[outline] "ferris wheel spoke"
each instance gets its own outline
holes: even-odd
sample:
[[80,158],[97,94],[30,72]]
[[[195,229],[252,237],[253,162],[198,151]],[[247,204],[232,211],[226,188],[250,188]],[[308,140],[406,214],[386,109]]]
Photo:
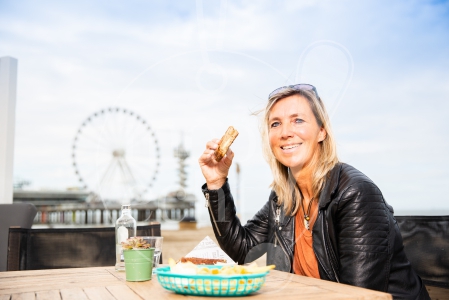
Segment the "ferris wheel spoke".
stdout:
[[110,148],[115,148],[114,141],[117,137],[116,131],[115,133],[114,130],[111,131],[109,123],[110,123],[109,118],[106,118],[103,122],[103,124],[97,124],[93,127],[98,135],[102,137],[104,141],[108,144]]
[[[102,174],[103,172],[100,173],[99,169],[105,170],[106,169],[107,171],[107,166],[105,169],[104,167],[102,168],[97,167],[96,169],[95,167],[93,168],[92,169],[91,164],[88,164],[89,170],[88,168],[84,168],[86,169],[85,175],[81,174],[80,175],[87,179],[94,178],[99,178],[99,174]],[[97,182],[98,182],[98,180],[94,180]],[[84,165],[83,163],[82,165]]]
[[105,183],[109,181],[111,181],[111,176],[112,178],[115,169],[117,165],[117,163],[116,159],[112,159],[110,163],[102,177],[98,184],[97,188],[98,188],[100,191],[101,187],[106,185]]
[[111,151],[110,149],[107,149],[103,147],[99,147],[83,146],[77,146],[76,149],[81,152],[92,153],[97,154],[106,153],[110,155]]
[[[95,118],[95,114],[91,116],[83,123],[83,131],[87,131],[96,136],[105,140],[105,123],[107,120],[104,115],[101,115]],[[108,142],[107,139],[106,142]]]
[[[143,175],[142,179],[143,178],[147,178],[151,175],[149,174],[155,174],[155,176],[158,172],[158,167],[154,165],[134,165],[130,164],[130,168],[134,171],[133,172],[139,175]],[[151,182],[153,181],[155,180],[151,180]]]
[[108,149],[112,149],[113,147],[113,145],[111,145],[110,141],[107,140],[103,137],[99,135],[97,135],[101,138],[97,138],[93,136],[88,133],[84,133],[78,138],[81,139],[86,139],[96,144]]
[[153,162],[155,161],[146,161],[142,163],[135,161],[128,160],[128,162],[129,166],[133,169],[157,169],[156,163]]
[[150,140],[138,139],[134,139],[134,141],[133,142],[129,142],[127,143],[127,147],[128,149],[132,149],[133,153],[137,153],[137,151],[143,152],[141,151],[148,152],[152,152],[154,153],[159,151],[159,149],[157,145],[151,145],[151,141]]
[[[123,139],[124,138],[120,136],[120,125],[119,127],[118,122],[113,122],[115,121],[111,118],[109,122],[111,126],[110,125],[109,129],[113,137],[114,136],[117,140],[118,141],[122,141]],[[114,117],[118,118],[117,116]]]
[[146,166],[139,164],[141,165],[130,164],[130,168],[134,171],[133,172],[139,175],[142,175],[142,178],[148,177],[148,174],[152,174],[150,173],[157,174],[158,172],[158,166],[154,165],[150,165]]
[[126,117],[127,115],[125,111],[123,109],[121,113],[117,113],[118,115],[117,117],[118,121],[115,125],[115,129],[117,133],[117,134],[120,138],[121,139],[125,141],[128,137],[128,135],[126,129],[128,126],[128,121],[129,123],[132,119],[132,122],[136,123],[134,119],[132,118]]
[[128,162],[130,166],[137,167],[150,167],[154,168],[157,164],[157,161],[153,159],[144,158],[140,158],[138,159],[128,159]]
[[[130,168],[132,169],[132,173],[134,174],[136,178],[144,178],[148,176],[151,172],[152,171],[148,169],[144,169]],[[136,182],[146,186],[150,184],[152,184],[152,182],[146,182],[136,181]]]
[[150,150],[152,149],[148,149],[145,147],[127,147],[125,151],[126,151],[126,157],[130,159],[132,159],[136,157],[144,157],[151,158],[148,156],[152,156],[155,157],[158,155],[157,152]]
[[149,159],[157,159],[159,156],[158,152],[154,151],[150,149],[144,149],[147,147],[141,147],[135,146],[137,147],[129,147],[125,150],[126,152],[126,158],[129,159],[133,159],[138,158],[145,157]]
[[109,127],[109,123],[110,123],[109,119],[107,116],[101,115],[101,120],[97,120],[97,122],[93,122],[93,121],[89,122],[91,131],[97,136],[101,138],[103,141],[109,145],[108,147],[112,148],[114,147],[113,142],[115,140],[113,140],[116,135],[114,133],[110,131]]
[[[130,155],[127,155],[127,159],[132,160],[141,160],[146,158],[146,159],[150,160],[154,160],[156,156],[156,153],[148,151],[149,152],[133,152],[128,154]],[[152,156],[154,157],[149,157]]]
[[133,123],[131,124],[132,128],[130,130],[129,127],[129,120],[131,120],[131,118],[126,119],[125,122],[125,123],[122,128],[123,130],[123,136],[126,137],[130,136],[130,134],[134,133],[138,125],[138,122],[135,122],[134,117],[136,116],[132,116]]
[[151,145],[151,140],[144,138],[143,139],[144,135],[140,135],[142,136],[139,138],[133,138],[133,140],[137,141],[132,143],[128,142],[127,147],[133,149],[133,154],[138,152],[136,151],[142,151],[145,153],[153,153],[157,155],[159,152],[159,147],[157,142],[154,142],[154,145]]
[[148,139],[148,133],[147,131],[143,131],[137,134],[140,134],[137,136],[135,136],[134,135],[133,140],[143,141],[141,140],[145,141],[149,141],[151,139]]
[[127,182],[135,183],[136,181],[130,168],[129,167],[129,166],[124,158],[122,158],[117,161],[122,172],[122,178]]

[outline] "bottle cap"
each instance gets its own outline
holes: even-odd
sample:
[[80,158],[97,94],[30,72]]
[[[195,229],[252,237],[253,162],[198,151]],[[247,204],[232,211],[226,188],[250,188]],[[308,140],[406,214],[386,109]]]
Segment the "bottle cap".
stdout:
[[122,210],[125,209],[129,209],[132,207],[128,204],[124,205],[122,205]]

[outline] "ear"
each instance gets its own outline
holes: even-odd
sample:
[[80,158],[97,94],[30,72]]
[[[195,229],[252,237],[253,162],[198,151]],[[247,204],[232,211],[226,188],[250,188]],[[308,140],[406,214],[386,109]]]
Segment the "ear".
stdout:
[[324,127],[321,127],[320,130],[318,137],[318,141],[321,142],[326,138],[327,134],[326,129],[325,131]]

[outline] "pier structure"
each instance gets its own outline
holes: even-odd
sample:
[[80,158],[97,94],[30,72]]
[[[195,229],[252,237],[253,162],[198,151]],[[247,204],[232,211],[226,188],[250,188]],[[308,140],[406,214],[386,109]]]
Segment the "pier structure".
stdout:
[[[14,191],[14,203],[31,203],[35,205],[38,211],[34,223],[36,225],[43,225],[52,227],[65,226],[113,226],[116,220],[120,215],[121,203],[116,201],[101,201],[99,196],[84,189],[76,189],[64,191],[33,191],[21,189],[29,183],[22,180],[16,184],[16,188]],[[174,155],[178,160],[178,166],[179,188],[169,193],[163,197],[148,201],[138,199],[134,199],[130,202],[132,214],[137,222],[148,222],[157,221],[159,222],[170,221],[178,222],[183,221],[188,221],[189,225],[196,224],[195,217],[195,208],[196,198],[194,194],[186,192],[187,183],[186,160],[190,155],[182,143],[174,150]]]
[[[52,227],[65,226],[82,226],[86,225],[93,226],[113,226],[116,220],[120,215],[121,203],[109,202],[89,201],[94,195],[85,191],[34,191],[16,190],[14,193],[14,203],[31,203],[35,205],[38,211],[33,224],[38,225],[44,225]],[[135,201],[131,202],[132,214],[137,222],[167,221],[171,220],[176,221],[182,220],[184,217],[194,215],[194,202],[188,201],[172,201],[177,195],[170,195],[164,199],[160,199],[148,202],[141,202]]]

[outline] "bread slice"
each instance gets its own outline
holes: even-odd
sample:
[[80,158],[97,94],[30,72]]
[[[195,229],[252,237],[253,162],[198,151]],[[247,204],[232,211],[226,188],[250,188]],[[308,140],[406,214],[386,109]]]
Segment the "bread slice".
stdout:
[[238,132],[234,127],[230,126],[220,141],[218,147],[215,151],[214,156],[215,154],[215,159],[219,162],[225,155],[228,149],[234,141],[236,137],[237,137],[239,133]]
[[226,263],[228,262],[224,259],[213,259],[207,258],[189,257],[182,257],[180,261],[182,262],[180,263],[191,262],[196,265],[214,265],[218,263]]

